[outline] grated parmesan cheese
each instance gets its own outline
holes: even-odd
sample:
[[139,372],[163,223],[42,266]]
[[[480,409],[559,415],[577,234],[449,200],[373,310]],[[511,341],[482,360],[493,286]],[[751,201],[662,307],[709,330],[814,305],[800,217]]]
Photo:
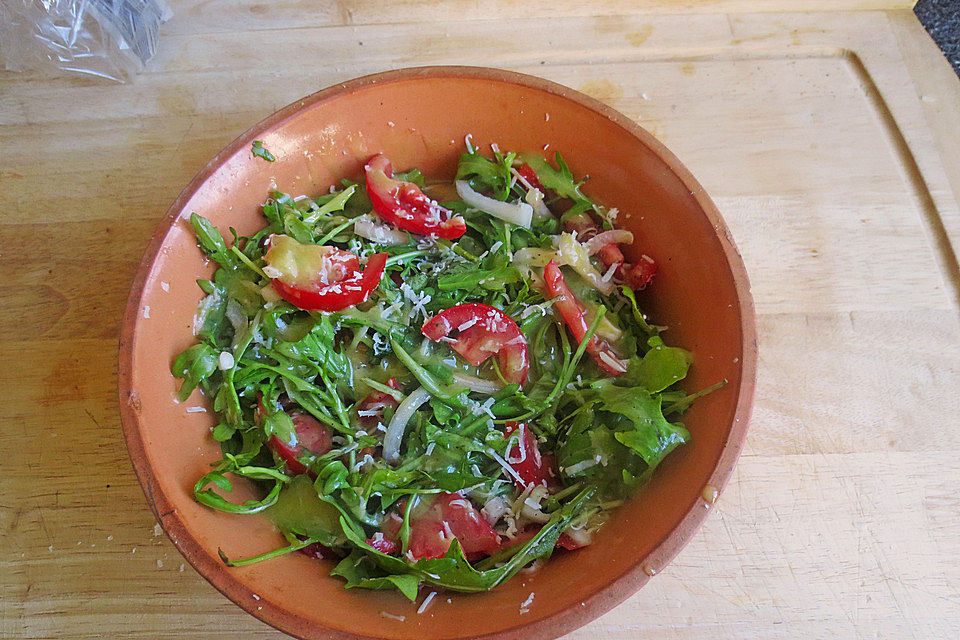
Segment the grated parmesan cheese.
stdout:
[[620,265],[620,263],[611,264],[607,271],[602,275],[601,280],[604,282],[609,282],[613,277],[617,269]]
[[218,365],[220,370],[225,371],[233,368],[235,364],[235,359],[232,353],[228,351],[224,351],[220,353],[219,358]]
[[432,602],[437,592],[433,591],[424,600],[418,609],[417,612],[418,615],[424,613],[428,609]]
[[405,621],[405,616],[393,614],[385,611],[380,611],[380,615],[386,618],[394,620],[401,622]]
[[507,472],[516,480],[522,484],[524,484],[524,480],[511,465],[507,463],[501,456],[491,449],[487,450],[488,455],[492,458]]
[[521,604],[520,609],[520,613],[524,614],[529,612],[529,607],[532,603],[534,599],[535,593],[531,592],[527,599]]

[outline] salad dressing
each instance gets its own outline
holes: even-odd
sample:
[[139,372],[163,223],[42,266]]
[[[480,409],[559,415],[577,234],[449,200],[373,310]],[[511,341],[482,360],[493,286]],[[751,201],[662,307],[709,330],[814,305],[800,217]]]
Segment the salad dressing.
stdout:
[[713,505],[718,498],[719,494],[718,488],[710,484],[704,486],[702,491],[701,496],[705,503],[709,506]]

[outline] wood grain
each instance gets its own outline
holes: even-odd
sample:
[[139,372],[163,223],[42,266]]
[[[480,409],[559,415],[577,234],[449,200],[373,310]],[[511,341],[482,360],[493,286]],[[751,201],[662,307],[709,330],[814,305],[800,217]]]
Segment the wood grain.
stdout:
[[364,73],[420,64],[489,64],[541,75],[592,94],[640,122],[666,143],[692,170],[723,211],[750,271],[759,319],[761,357],[756,409],[743,459],[708,523],[677,559],[636,596],[570,638],[956,638],[960,633],[960,463],[960,283],[955,248],[960,239],[957,103],[960,87],[948,74],[902,2],[728,2],[690,3],[696,12],[672,16],[677,4],[554,2],[550,16],[534,21],[504,3],[225,3],[173,4],[178,17],[164,30],[159,58],[130,86],[0,71],[0,296],[0,383],[8,392],[0,411],[0,448],[6,453],[0,485],[0,638],[278,638],[282,635],[241,612],[182,562],[155,525],[132,473],[120,435],[116,399],[116,337],[130,279],[159,217],[189,179],[221,146],[275,109],[321,87]]

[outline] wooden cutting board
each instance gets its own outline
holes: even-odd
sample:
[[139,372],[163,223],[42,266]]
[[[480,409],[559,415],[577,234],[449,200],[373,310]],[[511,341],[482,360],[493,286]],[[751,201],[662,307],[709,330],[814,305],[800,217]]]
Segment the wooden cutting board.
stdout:
[[640,122],[675,151],[714,197],[745,257],[759,314],[760,368],[756,408],[744,456],[707,524],[678,558],[637,595],[570,638],[783,638],[958,638],[960,624],[960,280],[954,248],[960,240],[960,84],[910,12],[897,2],[612,2],[450,3],[242,2],[171,3],[177,16],[163,29],[159,57],[129,86],[0,71],[0,381],[6,393],[0,409],[0,638],[279,638],[280,634],[240,611],[188,567],[154,526],[121,441],[116,395],[116,341],[129,283],[154,226],[180,189],[217,150],[256,121],[301,96],[348,78],[390,68],[427,64],[475,64],[503,67],[546,77],[591,94]]

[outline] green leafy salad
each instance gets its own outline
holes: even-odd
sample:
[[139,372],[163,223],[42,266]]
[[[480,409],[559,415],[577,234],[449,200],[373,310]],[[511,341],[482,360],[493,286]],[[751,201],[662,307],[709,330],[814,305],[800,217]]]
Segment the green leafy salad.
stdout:
[[[616,228],[617,210],[591,200],[558,153],[554,165],[538,155],[480,153],[468,139],[453,183],[428,183],[416,168],[397,174],[383,154],[369,159],[361,183],[345,180],[317,198],[274,192],[261,209],[267,225],[257,233],[228,240],[206,219],[195,214],[190,218],[202,250],[219,265],[212,279],[197,281],[206,294],[195,316],[196,343],[177,357],[171,370],[182,382],[178,396],[183,402],[198,388],[211,399],[219,421],[212,433],[224,456],[193,488],[198,502],[234,514],[262,513],[273,521],[287,543],[254,558],[221,558],[236,567],[298,551],[337,562],[332,572],[349,587],[396,588],[413,600],[421,583],[458,591],[482,591],[498,586],[525,567],[590,544],[612,510],[647,480],[664,457],[691,437],[677,419],[695,398],[720,385],[689,395],[677,387],[692,363],[689,352],[666,344],[638,306],[634,291],[645,288],[658,269],[650,256],[628,262],[619,246],[633,244],[632,233]],[[226,499],[237,476],[252,482],[259,498],[240,502]],[[268,162],[275,158],[257,142],[253,152]]]

